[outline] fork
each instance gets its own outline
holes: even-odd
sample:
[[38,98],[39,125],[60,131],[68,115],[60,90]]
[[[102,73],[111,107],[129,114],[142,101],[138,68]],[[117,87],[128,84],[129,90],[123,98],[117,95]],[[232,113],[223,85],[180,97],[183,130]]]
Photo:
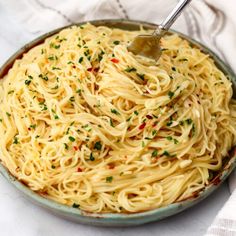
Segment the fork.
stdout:
[[192,0],[180,0],[178,3],[168,16],[157,28],[152,34],[148,35],[140,35],[136,36],[129,46],[127,47],[128,51],[129,51],[136,55],[140,55],[148,58],[153,59],[157,62],[160,57],[162,52],[161,49],[160,44],[160,40],[166,33],[169,29],[170,27],[175,21],[183,10],[191,1]]

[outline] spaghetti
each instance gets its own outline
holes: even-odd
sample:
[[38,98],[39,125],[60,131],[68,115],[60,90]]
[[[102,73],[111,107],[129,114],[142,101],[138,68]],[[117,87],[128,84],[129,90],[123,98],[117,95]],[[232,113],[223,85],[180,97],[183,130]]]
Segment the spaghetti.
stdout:
[[215,65],[211,58],[175,34],[165,36],[161,42],[163,52],[159,62],[154,65],[147,59],[129,53],[126,47],[136,34],[145,33],[143,29],[133,32],[86,24],[82,26],[74,26],[63,30],[27,52],[22,59],[17,60],[7,74],[0,82],[0,159],[10,172],[31,189],[45,197],[70,206],[91,212],[135,212],[149,210],[183,200],[208,185],[211,173],[220,169],[224,158],[229,150],[236,142],[236,104],[232,97],[231,83]]

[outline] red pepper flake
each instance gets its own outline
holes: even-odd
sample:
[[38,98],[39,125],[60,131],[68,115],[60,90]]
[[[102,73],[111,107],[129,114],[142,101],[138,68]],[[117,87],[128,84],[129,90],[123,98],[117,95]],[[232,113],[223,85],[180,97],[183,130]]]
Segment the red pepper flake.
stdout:
[[140,130],[144,129],[146,125],[145,121],[144,123],[142,123],[139,127]]
[[113,58],[110,60],[114,63],[119,63],[119,60],[115,58]]
[[92,67],[91,67],[86,70],[90,72],[94,69]]
[[99,66],[98,68],[94,68],[93,72],[94,71],[96,74],[99,70]]
[[109,163],[108,166],[109,169],[114,169],[115,168],[115,164],[113,163]]
[[74,66],[73,64],[72,68],[76,68],[75,64]]
[[77,147],[79,146],[75,146],[73,147],[75,151],[78,151],[79,148]]
[[31,128],[28,128],[28,131],[31,131]]
[[83,171],[79,166],[77,169],[77,172],[83,172]]
[[146,115],[146,116],[148,119],[152,119],[154,118],[150,115]]

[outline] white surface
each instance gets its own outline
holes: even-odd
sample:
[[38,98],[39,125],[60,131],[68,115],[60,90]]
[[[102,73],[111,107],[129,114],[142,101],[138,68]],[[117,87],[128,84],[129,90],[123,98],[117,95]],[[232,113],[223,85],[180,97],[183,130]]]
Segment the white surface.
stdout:
[[[182,213],[159,222],[149,224],[137,227],[127,228],[106,228],[87,226],[70,222],[53,215],[45,210],[36,206],[27,200],[17,191],[0,175],[0,235],[3,236],[55,236],[72,236],[77,235],[90,236],[94,235],[99,236],[133,235],[138,236],[158,235],[162,236],[200,236],[204,234],[218,212],[230,196],[227,184],[225,184],[211,196],[196,206]],[[13,53],[27,42],[32,39],[32,35],[28,33],[13,19],[10,14],[3,11],[0,3],[0,65]]]

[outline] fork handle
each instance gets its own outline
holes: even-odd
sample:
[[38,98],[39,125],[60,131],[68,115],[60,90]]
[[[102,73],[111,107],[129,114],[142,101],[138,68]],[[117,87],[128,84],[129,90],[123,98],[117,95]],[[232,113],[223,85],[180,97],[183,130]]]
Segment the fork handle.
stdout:
[[168,31],[171,26],[175,21],[180,14],[181,14],[183,10],[191,1],[192,0],[180,0],[173,10],[171,12],[163,22],[159,25],[158,29],[155,30],[154,34],[160,34],[160,30],[166,32],[164,31]]

